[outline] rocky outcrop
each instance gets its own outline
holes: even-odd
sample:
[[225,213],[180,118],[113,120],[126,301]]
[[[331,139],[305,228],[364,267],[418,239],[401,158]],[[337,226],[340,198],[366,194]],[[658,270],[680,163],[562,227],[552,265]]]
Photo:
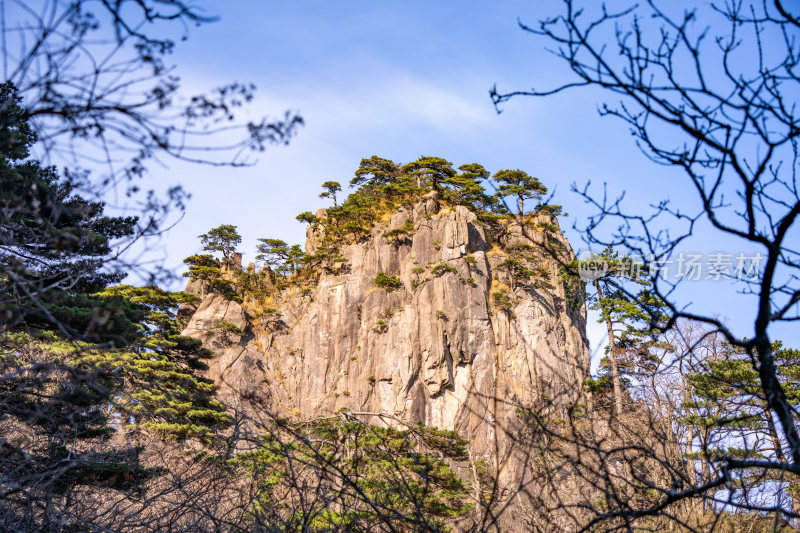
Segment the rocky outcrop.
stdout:
[[[322,273],[314,287],[286,289],[269,308],[251,308],[215,295],[206,296],[183,333],[204,339],[217,354],[210,364],[209,375],[219,382],[225,399],[258,398],[259,408],[302,418],[333,413],[342,408],[355,412],[388,414],[395,418],[455,430],[469,440],[472,458],[485,458],[497,466],[505,483],[524,482],[514,462],[508,434],[517,422],[519,408],[545,402],[559,407],[581,400],[582,383],[589,374],[589,355],[585,338],[584,308],[571,309],[557,275],[558,264],[538,247],[550,238],[567,258],[573,254],[564,238],[533,223],[508,223],[492,243],[476,214],[463,207],[440,209],[432,196],[410,208],[402,209],[372,229],[365,241],[343,246],[340,253],[347,260],[339,271]],[[534,281],[519,278],[513,270],[513,250],[524,251],[523,265],[537,273]],[[223,336],[212,329],[218,322],[230,322],[245,331],[244,337]],[[402,287],[378,288],[375,279],[379,272],[399,278]],[[312,254],[319,246],[320,233],[309,229],[306,250]]]

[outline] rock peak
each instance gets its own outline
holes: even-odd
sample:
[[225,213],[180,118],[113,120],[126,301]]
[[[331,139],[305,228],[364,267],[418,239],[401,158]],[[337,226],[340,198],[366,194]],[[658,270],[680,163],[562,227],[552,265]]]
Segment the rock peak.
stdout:
[[[445,206],[433,193],[383,216],[362,238],[340,245],[336,266],[321,268],[315,280],[286,284],[264,304],[245,298],[242,304],[212,293],[205,297],[183,333],[204,339],[216,353],[209,370],[226,400],[240,402],[242,398],[259,399],[254,408],[301,418],[333,414],[340,410],[375,414],[377,423],[389,423],[392,418],[455,430],[469,440],[471,456],[494,462],[513,453],[505,431],[516,424],[519,409],[543,403],[562,407],[582,400],[582,384],[589,375],[589,354],[585,337],[585,312],[582,305],[573,309],[558,276],[558,262],[544,250],[555,250],[567,261],[573,254],[551,216],[513,217],[489,225],[464,206]],[[313,224],[307,232],[306,255],[320,254],[325,236],[325,224]],[[245,333],[241,336],[215,331],[214,324],[229,322]],[[510,483],[519,481],[512,466],[500,478]],[[324,220],[328,213],[321,209],[316,216]]]

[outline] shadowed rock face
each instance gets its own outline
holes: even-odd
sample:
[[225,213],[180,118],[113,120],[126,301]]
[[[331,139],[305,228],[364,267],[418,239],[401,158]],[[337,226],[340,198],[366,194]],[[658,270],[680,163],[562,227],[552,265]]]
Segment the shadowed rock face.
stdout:
[[[498,466],[512,456],[506,431],[513,431],[518,406],[529,406],[545,398],[560,406],[581,400],[581,384],[589,374],[589,354],[585,338],[585,313],[582,307],[571,312],[557,277],[557,262],[542,257],[538,264],[548,276],[540,289],[515,281],[503,264],[514,244],[540,245],[546,237],[539,229],[514,223],[507,226],[498,246],[491,246],[475,214],[463,207],[439,209],[435,198],[428,198],[411,209],[402,209],[374,228],[365,243],[344,246],[340,254],[348,260],[340,273],[323,273],[311,292],[285,290],[273,306],[279,312],[253,319],[240,305],[216,295],[206,296],[183,333],[205,340],[216,353],[208,373],[220,383],[223,399],[258,398],[260,409],[301,417],[331,414],[345,406],[349,411],[384,413],[406,421],[420,421],[443,429],[454,429],[469,440],[473,459],[485,457]],[[246,332],[245,337],[206,336],[206,331],[220,321],[230,322]],[[390,291],[375,286],[374,278],[380,272],[401,278],[404,287]],[[492,295],[504,286],[509,294],[511,309],[503,309]],[[383,233],[406,226],[410,220],[415,230],[390,241]],[[501,469],[501,478],[519,481],[513,461]],[[320,236],[310,229],[305,249],[313,254]],[[573,254],[560,234],[552,236],[563,246],[565,258]]]

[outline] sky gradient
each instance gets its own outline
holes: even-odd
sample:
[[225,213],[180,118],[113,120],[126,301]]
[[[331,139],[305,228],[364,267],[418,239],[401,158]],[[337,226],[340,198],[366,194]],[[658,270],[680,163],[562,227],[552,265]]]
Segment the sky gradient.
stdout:
[[[559,13],[558,1],[448,2],[259,2],[232,0],[223,4],[206,2],[207,12],[221,16],[219,21],[189,30],[189,40],[180,43],[173,57],[187,93],[203,91],[235,80],[255,83],[258,97],[248,113],[279,115],[286,109],[299,111],[307,123],[288,147],[269,148],[252,167],[240,169],[222,169],[171,162],[152,168],[146,184],[160,189],[179,182],[193,195],[183,219],[165,237],[155,254],[179,270],[182,258],[200,251],[198,235],[219,224],[235,224],[243,236],[244,262],[252,261],[258,237],[280,238],[291,243],[304,243],[305,226],[294,219],[298,213],[327,206],[329,201],[318,198],[321,183],[330,179],[348,183],[361,158],[377,155],[403,163],[428,155],[444,157],[456,165],[478,162],[492,172],[506,168],[520,168],[537,177],[555,193],[553,203],[563,204],[568,215],[559,220],[575,250],[586,248],[572,224],[582,225],[590,211],[569,186],[590,181],[599,193],[605,182],[612,197],[625,191],[628,205],[638,209],[665,198],[689,204],[693,196],[679,170],[656,166],[638,151],[626,126],[618,120],[598,117],[597,106],[609,97],[593,90],[567,92],[548,98],[519,98],[505,104],[498,115],[487,93],[495,83],[502,90],[553,86],[570,79],[567,67],[545,50],[545,43],[519,29],[518,20],[529,23]],[[746,328],[751,317],[732,312],[744,303],[727,281],[692,285],[689,292],[699,309],[718,312],[739,327]],[[694,245],[695,252],[742,251],[715,238],[701,237]],[[588,328],[594,355],[603,343],[605,329],[591,320]],[[797,335],[787,330],[782,338],[798,341]]]

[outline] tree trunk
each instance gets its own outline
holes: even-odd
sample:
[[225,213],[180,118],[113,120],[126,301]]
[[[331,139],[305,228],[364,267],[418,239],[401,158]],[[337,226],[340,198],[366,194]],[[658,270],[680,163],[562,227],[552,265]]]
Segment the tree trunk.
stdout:
[[766,397],[768,410],[774,411],[777,416],[787,442],[793,464],[800,464],[800,437],[794,422],[794,417],[782,386],[778,379],[771,345],[766,335],[760,335],[756,340],[756,348],[760,365],[758,369],[761,387]]
[[[764,414],[770,436],[776,457],[781,462],[786,462],[786,457],[783,451],[779,435],[778,435],[771,410],[765,408]],[[800,485],[796,480],[796,475],[789,473],[790,478],[789,485],[793,490],[789,492],[792,504],[792,511],[797,514],[800,514]],[[792,522],[796,527],[797,519],[793,519]]]
[[[696,467],[696,459],[692,458],[694,451],[695,428],[692,421],[686,422],[686,441],[685,452],[687,456],[687,474],[692,484],[695,485],[699,482]],[[676,406],[680,402],[687,404],[692,401],[691,388],[686,377],[686,372],[683,367],[683,361],[681,361],[678,368],[680,379],[680,397],[675,402]],[[688,417],[689,413],[695,414],[692,408],[686,407],[684,413]],[[680,416],[675,413],[669,420],[675,420]]]
[[771,410],[767,408],[763,410],[770,436],[776,456],[779,461],[784,462],[786,458],[783,452],[779,436],[778,436]]
[[[622,395],[620,377],[617,359],[617,350],[613,328],[613,324],[609,316],[606,316],[605,320],[607,328],[609,348],[608,353],[611,365],[613,389],[615,404],[615,414],[619,417],[622,413]],[[598,280],[594,280],[594,285],[597,291],[599,300],[603,298],[603,293],[600,284]]]

